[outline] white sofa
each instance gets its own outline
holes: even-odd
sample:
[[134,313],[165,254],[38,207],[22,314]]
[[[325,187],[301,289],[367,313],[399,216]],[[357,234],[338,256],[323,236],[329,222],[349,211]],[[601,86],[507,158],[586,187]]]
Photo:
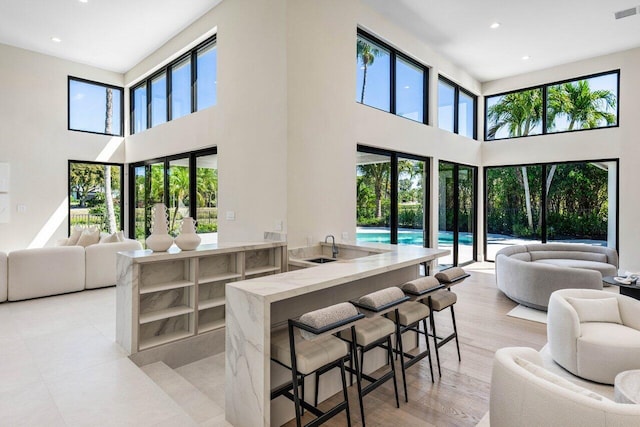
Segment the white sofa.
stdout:
[[493,366],[490,397],[490,427],[636,427],[640,425],[640,405],[617,403],[589,390],[574,384],[554,374],[542,367],[542,356],[532,348],[514,347],[500,349],[495,354]]
[[614,384],[615,376],[622,371],[640,369],[640,301],[615,293],[603,291],[580,289],[566,289],[554,292],[551,296],[548,309],[547,332],[551,356],[561,366],[575,375],[593,381],[606,384]]
[[551,243],[547,244],[515,245],[501,249],[496,255],[495,263],[497,287],[509,298],[523,305],[542,310],[546,310],[551,293],[556,290],[570,288],[603,289],[602,276],[617,276],[618,260],[617,252],[612,248],[575,244]]
[[8,255],[0,254],[0,302],[8,300],[15,301],[64,293],[115,285],[116,281],[116,254],[121,251],[142,250],[140,243],[134,240],[128,239],[122,242],[100,243],[85,247],[79,246],[61,246],[46,248],[27,249],[12,251]]

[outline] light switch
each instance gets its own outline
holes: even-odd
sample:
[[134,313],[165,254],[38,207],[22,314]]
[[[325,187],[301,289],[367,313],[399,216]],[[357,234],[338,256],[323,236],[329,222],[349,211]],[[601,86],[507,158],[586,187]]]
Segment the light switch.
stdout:
[[283,229],[283,222],[281,221],[276,221],[275,226],[275,231],[282,231]]
[[342,232],[342,235],[341,236],[343,241],[348,241],[349,237],[349,233],[347,232]]
[[17,212],[20,213],[26,213],[27,209],[27,206],[23,204],[19,204],[18,206],[17,204]]
[[232,221],[235,220],[235,212],[233,211],[226,211],[226,220]]

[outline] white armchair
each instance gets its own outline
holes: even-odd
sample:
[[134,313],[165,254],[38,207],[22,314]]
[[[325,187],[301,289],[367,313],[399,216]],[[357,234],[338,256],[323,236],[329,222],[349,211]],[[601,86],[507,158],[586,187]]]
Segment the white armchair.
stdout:
[[541,355],[535,349],[520,347],[499,349],[495,354],[492,375],[490,401],[490,427],[611,427],[634,427],[640,425],[640,405],[617,403],[593,392],[570,382],[546,370],[542,365]]
[[586,379],[607,384],[613,384],[615,376],[620,372],[640,368],[640,301],[629,297],[605,291],[582,289],[564,289],[553,292],[549,302],[547,324],[547,332],[551,355],[556,362],[573,374]]

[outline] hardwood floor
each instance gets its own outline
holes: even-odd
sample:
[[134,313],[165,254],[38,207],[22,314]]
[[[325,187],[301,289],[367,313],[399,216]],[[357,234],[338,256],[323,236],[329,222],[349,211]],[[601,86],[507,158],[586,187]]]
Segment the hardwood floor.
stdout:
[[[461,348],[462,361],[458,363],[455,344],[453,340],[440,349],[442,377],[438,378],[434,355],[435,384],[431,382],[427,360],[423,360],[406,371],[410,403],[403,402],[401,376],[397,375],[401,401],[399,409],[395,407],[392,382],[388,382],[365,397],[364,401],[367,426],[394,426],[399,427],[422,426],[475,426],[488,410],[492,361],[494,352],[499,348],[511,346],[527,346],[539,350],[546,342],[546,325],[510,317],[505,314],[518,304],[506,298],[495,286],[494,263],[476,263],[464,268],[472,275],[466,281],[452,288],[458,296],[455,312]],[[352,424],[356,426],[362,425],[359,413],[357,394],[354,387],[350,387],[349,394]],[[449,311],[434,314],[438,331],[447,334],[452,331]],[[346,418],[343,412],[328,422],[327,426],[346,426]],[[341,398],[339,393],[324,404],[329,407]],[[295,427],[295,420],[285,425]],[[305,423],[312,417],[305,417]]]

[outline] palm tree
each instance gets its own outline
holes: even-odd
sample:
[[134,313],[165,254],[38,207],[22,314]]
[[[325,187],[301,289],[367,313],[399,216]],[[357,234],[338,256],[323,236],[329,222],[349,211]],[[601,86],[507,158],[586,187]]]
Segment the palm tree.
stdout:
[[[516,92],[505,95],[500,101],[488,108],[487,120],[491,125],[487,132],[488,139],[495,139],[496,134],[500,129],[507,128],[511,137],[527,136],[542,120],[542,112],[543,108],[542,97],[542,91],[537,89]],[[524,187],[527,221],[530,229],[533,230],[533,219],[531,203],[531,197],[526,166],[522,166],[518,178]]]
[[367,42],[364,39],[358,38],[357,43],[357,57],[361,62],[363,66],[363,80],[360,99],[360,103],[364,103],[365,91],[367,76],[367,71],[369,66],[373,65],[375,58],[380,55],[380,50]]
[[553,127],[556,116],[565,114],[569,122],[567,130],[595,128],[603,124],[612,125],[616,123],[616,115],[611,112],[616,106],[616,97],[610,90],[591,90],[588,80],[581,80],[576,82],[570,82],[550,87],[548,98],[547,116],[549,130]]
[[[111,176],[111,165],[104,165],[105,193],[105,199],[107,216],[106,221],[109,233],[114,233],[117,231],[116,226],[114,205],[113,200]],[[106,95],[105,128],[105,134],[112,134],[113,101],[113,94],[111,88],[106,88]]]
[[368,186],[372,186],[373,188],[376,201],[376,210],[375,217],[378,219],[382,218],[382,204],[383,196],[389,193],[390,164],[387,161],[382,163],[362,164],[358,165],[358,169],[359,169]]
[[180,207],[184,207],[189,196],[189,167],[171,165],[169,171],[169,200],[170,205],[173,205],[174,211],[170,219],[171,223],[169,228],[170,232],[176,232],[177,227],[176,222]]

